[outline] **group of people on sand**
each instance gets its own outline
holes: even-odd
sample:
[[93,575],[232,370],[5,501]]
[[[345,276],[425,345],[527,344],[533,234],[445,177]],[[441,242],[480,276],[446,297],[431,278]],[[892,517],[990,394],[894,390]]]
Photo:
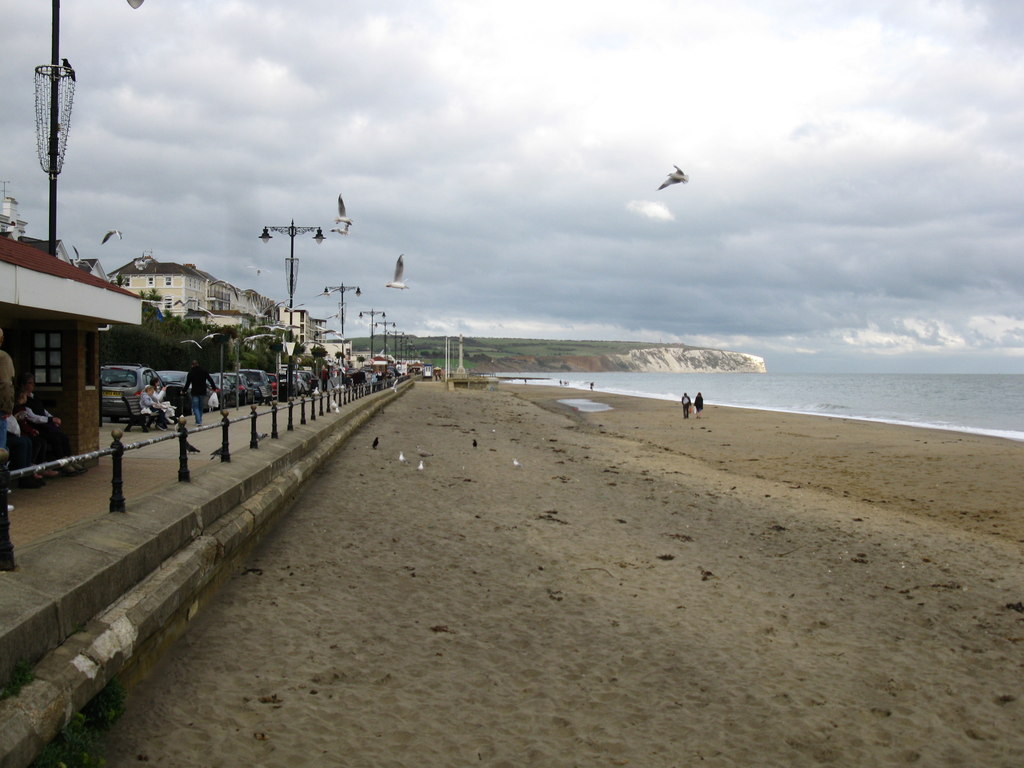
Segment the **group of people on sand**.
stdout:
[[696,418],[701,418],[704,403],[702,393],[698,392],[695,398],[691,399],[688,393],[684,392],[681,399],[681,403],[684,411],[684,418],[688,418],[692,415]]

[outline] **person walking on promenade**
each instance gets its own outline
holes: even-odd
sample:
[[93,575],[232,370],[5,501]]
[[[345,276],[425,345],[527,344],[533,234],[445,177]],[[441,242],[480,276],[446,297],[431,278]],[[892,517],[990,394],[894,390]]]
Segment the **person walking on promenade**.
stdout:
[[683,407],[684,413],[684,419],[689,418],[689,414],[690,408],[692,401],[688,394],[684,392],[681,399],[681,403]]
[[[7,448],[7,424],[6,417],[12,414],[14,406],[15,386],[15,371],[12,359],[6,351],[0,349],[0,449]],[[4,340],[4,331],[0,328],[0,346]]]
[[207,392],[207,383],[213,392],[218,392],[215,383],[209,373],[201,367],[198,360],[193,360],[189,371],[186,377],[184,387],[190,391],[192,408],[196,426],[201,426],[204,402]]
[[695,413],[696,418],[701,418],[701,414],[703,409],[703,397],[701,392],[698,392],[694,400]]

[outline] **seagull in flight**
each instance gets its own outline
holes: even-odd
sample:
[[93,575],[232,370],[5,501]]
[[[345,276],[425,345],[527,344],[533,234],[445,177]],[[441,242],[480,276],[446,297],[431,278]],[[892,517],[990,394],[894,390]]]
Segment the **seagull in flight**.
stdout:
[[670,173],[666,179],[658,188],[658,191],[676,183],[687,183],[689,179],[688,175],[677,166],[674,165],[675,171]]
[[345,224],[344,230],[337,228],[332,229],[330,230],[346,236],[349,228],[353,223],[346,213],[346,209],[341,193],[338,196],[338,215],[335,219],[335,224]]
[[396,263],[395,271],[393,280],[387,283],[385,287],[400,289],[406,289],[409,287],[403,282],[404,268],[404,254],[400,254]]
[[249,269],[254,270],[257,276],[258,276],[262,273],[263,269],[254,265],[246,265],[246,268]]
[[112,229],[106,232],[101,241],[101,245],[107,243],[112,237],[116,235],[119,240],[123,238],[122,232],[116,229]]
[[187,343],[191,343],[200,348],[202,348],[202,344],[199,342],[193,339],[186,339],[178,342],[182,344]]

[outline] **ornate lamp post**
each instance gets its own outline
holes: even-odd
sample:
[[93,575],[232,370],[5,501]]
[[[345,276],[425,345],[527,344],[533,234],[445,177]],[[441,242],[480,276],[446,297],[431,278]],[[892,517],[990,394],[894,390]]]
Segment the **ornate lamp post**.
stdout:
[[376,323],[376,325],[380,325],[384,327],[384,342],[383,353],[386,360],[387,357],[387,336],[388,332],[387,329],[389,325],[393,327],[397,325],[397,322],[381,321]]
[[[51,47],[51,61],[49,65],[43,65],[35,67],[35,91],[37,138],[37,150],[42,169],[49,177],[49,253],[55,256],[57,251],[57,177],[61,171],[65,153],[75,88],[76,74],[65,58],[62,63],[59,52],[60,0],[52,0]],[[144,0],[127,0],[132,8],[138,9]]]
[[337,316],[340,324],[340,330],[342,337],[344,334],[345,311],[344,304],[344,296],[346,291],[354,290],[356,298],[362,295],[359,286],[345,286],[344,284],[339,286],[326,286],[321,296],[328,296],[335,292],[339,293],[338,307],[339,309]]
[[[259,238],[266,244],[272,237],[270,231],[286,234],[290,237],[290,254],[286,260],[287,272],[287,284],[289,315],[289,325],[292,325],[293,316],[291,311],[294,307],[294,297],[297,275],[297,261],[294,242],[297,235],[315,231],[314,241],[319,245],[323,242],[325,238],[320,227],[304,226],[296,226],[293,219],[289,226],[265,226]],[[294,355],[289,353],[288,360],[286,386],[286,394],[290,399],[294,367]],[[291,329],[288,334],[292,334]]]
[[370,319],[370,354],[371,360],[374,355],[373,345],[374,331],[374,317],[379,314],[382,318],[386,318],[386,311],[379,311],[371,309],[366,311],[360,312],[360,318],[364,318],[364,315],[369,315]]

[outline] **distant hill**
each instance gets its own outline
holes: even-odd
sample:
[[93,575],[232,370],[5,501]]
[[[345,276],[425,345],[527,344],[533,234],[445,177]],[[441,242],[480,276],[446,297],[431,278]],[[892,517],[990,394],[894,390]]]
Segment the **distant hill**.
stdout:
[[[677,344],[613,341],[588,341],[503,338],[464,337],[463,342],[463,361],[466,369],[481,372],[523,372],[554,373],[618,371],[653,372],[739,372],[766,373],[764,359],[751,354]],[[444,364],[444,337],[410,337],[408,341],[414,355],[440,366]],[[452,367],[458,364],[458,337],[451,337]],[[368,348],[369,338],[352,339],[355,350]],[[375,337],[375,348],[381,346],[379,337]]]

